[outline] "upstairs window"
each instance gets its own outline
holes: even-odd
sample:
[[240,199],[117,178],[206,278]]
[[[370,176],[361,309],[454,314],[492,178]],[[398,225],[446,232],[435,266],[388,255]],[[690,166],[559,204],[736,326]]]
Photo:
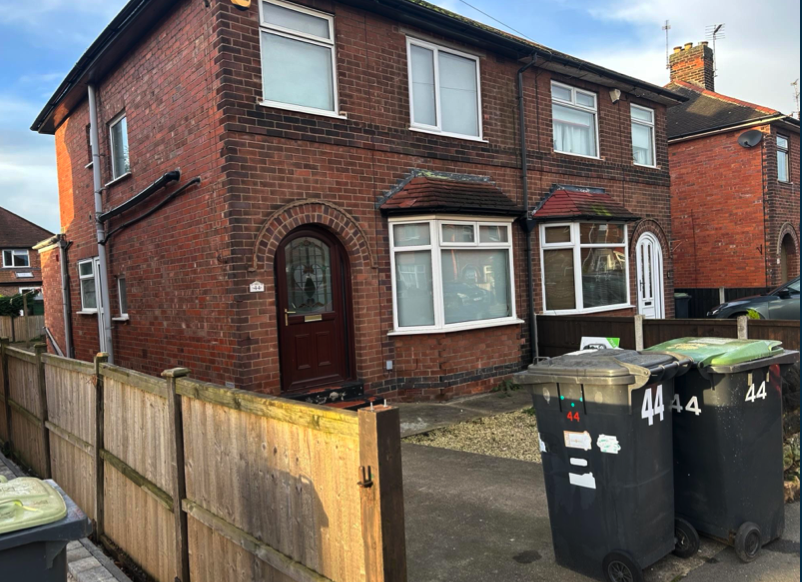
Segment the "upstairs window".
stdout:
[[589,157],[598,157],[598,132],[597,101],[595,93],[590,92],[552,81],[553,145],[554,151],[564,153]]
[[115,180],[129,173],[130,173],[128,140],[127,131],[127,121],[124,113],[114,118],[109,125],[111,152],[112,180]]
[[28,250],[22,249],[16,250],[15,248],[10,250],[3,250],[2,254],[3,256],[3,268],[30,267],[30,263]]
[[261,51],[263,94],[263,105],[283,107],[311,113],[337,114],[335,49],[334,42],[333,17],[324,13],[287,3],[272,0],[260,2],[261,22]]
[[98,305],[96,279],[96,264],[97,258],[78,261],[79,278],[80,284],[81,310],[84,312],[92,312],[97,311]]
[[119,306],[120,316],[125,317],[128,315],[127,304],[127,293],[126,280],[125,276],[119,276],[117,280],[118,292]]
[[655,167],[655,127],[654,110],[632,104],[631,107],[631,125],[633,156],[633,160],[636,165]]
[[408,61],[412,128],[446,135],[482,139],[479,67],[479,58],[408,37]]
[[777,147],[777,158],[778,180],[784,182],[789,182],[789,141],[787,137],[778,134],[776,139]]

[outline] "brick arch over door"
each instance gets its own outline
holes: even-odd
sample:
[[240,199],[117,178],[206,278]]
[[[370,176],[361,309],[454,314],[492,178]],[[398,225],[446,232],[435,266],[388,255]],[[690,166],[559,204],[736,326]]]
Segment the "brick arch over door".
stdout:
[[[790,242],[792,247],[787,254],[788,263],[787,264],[787,280],[793,279],[800,274],[799,263],[799,239],[795,227],[790,223],[784,223],[781,228],[777,242],[777,257],[781,257],[784,245]],[[783,284],[786,281],[778,281]]]
[[255,242],[249,271],[254,272],[263,269],[267,272],[272,272],[275,253],[281,240],[294,229],[306,225],[320,225],[335,234],[347,251],[353,267],[362,266],[376,267],[375,255],[368,242],[368,238],[362,227],[351,214],[342,208],[328,201],[320,199],[305,199],[288,203],[271,214],[264,223],[258,234]]
[[670,245],[663,229],[658,221],[653,219],[644,219],[637,222],[632,229],[629,236],[630,256],[634,252],[637,241],[644,232],[648,232],[654,235],[658,240],[663,250],[664,258],[668,258],[671,252]]
[[643,234],[649,233],[656,238],[661,248],[663,268],[662,273],[662,309],[663,317],[670,318],[674,316],[673,285],[672,273],[673,269],[673,258],[668,238],[659,221],[654,219],[648,218],[639,221],[629,227],[630,231],[628,240],[629,246],[631,293],[631,300],[637,311],[638,303],[638,282],[636,252],[637,244]]

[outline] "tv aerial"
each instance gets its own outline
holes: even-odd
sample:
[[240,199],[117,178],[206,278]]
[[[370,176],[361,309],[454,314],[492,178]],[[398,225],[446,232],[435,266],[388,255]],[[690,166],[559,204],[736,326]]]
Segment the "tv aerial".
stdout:
[[706,26],[706,38],[712,40],[713,48],[713,73],[714,77],[717,76],[717,59],[716,42],[717,40],[726,38],[724,31],[725,26],[724,22],[719,24],[714,24]]

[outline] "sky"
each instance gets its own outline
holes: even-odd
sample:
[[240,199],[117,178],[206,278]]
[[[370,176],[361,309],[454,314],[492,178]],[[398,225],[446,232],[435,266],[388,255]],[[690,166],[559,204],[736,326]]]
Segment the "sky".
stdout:
[[[800,0],[768,0],[758,5],[752,0],[468,0],[435,0],[441,6],[493,26],[504,28],[496,20],[513,25],[518,33],[544,45],[662,86],[669,81],[665,64],[664,20],[670,20],[669,47],[705,40],[705,26],[724,22],[725,38],[717,43],[717,66],[716,91],[788,113],[795,109],[792,82],[800,76]],[[40,136],[28,130],[33,120],[75,62],[124,4],[125,0],[39,0],[33,3],[0,0],[0,197],[0,205],[52,231],[60,232],[54,140],[51,136]]]

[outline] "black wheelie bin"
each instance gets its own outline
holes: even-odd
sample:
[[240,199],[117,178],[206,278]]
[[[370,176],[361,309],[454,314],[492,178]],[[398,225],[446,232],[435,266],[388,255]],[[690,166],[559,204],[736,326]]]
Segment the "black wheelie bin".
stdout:
[[54,482],[25,477],[6,481],[0,476],[0,580],[34,582],[67,582],[66,545],[71,541],[80,539],[90,534],[92,530],[88,517],[58,487]]
[[[637,582],[643,579],[642,570],[673,551],[683,555],[692,555],[698,550],[698,537],[687,523],[674,521],[671,403],[674,376],[685,371],[688,360],[660,354],[643,355],[632,350],[584,351],[545,360],[516,375],[515,381],[531,390],[538,424],[543,469],[555,556],[560,565],[593,577],[613,582]],[[675,530],[684,532],[685,547],[676,547]]]
[[654,346],[643,352],[669,354],[693,360],[692,370],[675,381],[675,395],[671,403],[674,429],[674,483],[676,512],[701,532],[733,546],[740,559],[748,563],[757,557],[762,546],[782,535],[784,524],[782,395],[782,377],[799,358],[799,352],[784,350],[779,341],[715,338],[682,338]]

